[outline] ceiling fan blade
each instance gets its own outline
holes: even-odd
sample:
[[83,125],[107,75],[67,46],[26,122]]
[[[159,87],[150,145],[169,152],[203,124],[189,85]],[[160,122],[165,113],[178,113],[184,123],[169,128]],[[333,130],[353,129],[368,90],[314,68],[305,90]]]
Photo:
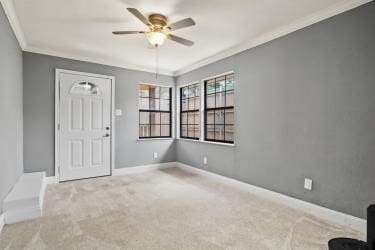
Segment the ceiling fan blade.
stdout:
[[178,43],[188,46],[191,46],[195,43],[192,41],[188,40],[184,38],[173,35],[169,34],[171,35],[168,35],[168,39],[169,39]]
[[153,25],[149,22],[148,18],[147,18],[140,12],[136,9],[134,8],[127,8],[127,10],[131,13],[146,25],[148,26],[152,26]]
[[115,35],[119,35],[132,34],[143,34],[146,32],[142,31],[113,31],[112,33]]
[[184,27],[194,26],[195,24],[194,20],[191,18],[187,18],[182,20],[181,20],[177,22],[170,24],[167,28],[172,31],[179,29],[186,28]]

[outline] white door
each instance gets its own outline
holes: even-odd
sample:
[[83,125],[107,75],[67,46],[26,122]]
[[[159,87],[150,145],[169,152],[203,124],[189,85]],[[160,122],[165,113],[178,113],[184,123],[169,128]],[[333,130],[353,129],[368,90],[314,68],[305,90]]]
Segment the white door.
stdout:
[[111,79],[87,76],[71,73],[67,73],[59,72],[60,95],[59,108],[59,119],[60,123],[59,134],[59,175],[60,181],[64,181],[92,177],[110,175],[111,171],[111,93],[112,81]]

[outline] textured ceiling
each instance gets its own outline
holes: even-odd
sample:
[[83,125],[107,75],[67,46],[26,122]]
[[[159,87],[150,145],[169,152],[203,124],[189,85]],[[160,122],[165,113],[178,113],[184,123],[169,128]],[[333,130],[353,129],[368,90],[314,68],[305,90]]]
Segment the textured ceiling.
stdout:
[[353,5],[353,1],[343,0],[208,0],[113,0],[35,0],[31,1],[19,0],[13,0],[13,7],[15,12],[26,43],[25,50],[83,60],[119,66],[152,71],[155,67],[155,50],[148,48],[148,44],[144,35],[114,36],[110,33],[114,30],[146,30],[146,26],[125,10],[129,7],[135,7],[146,15],[154,13],[161,13],[167,16],[171,23],[191,16],[198,25],[177,31],[173,34],[195,41],[195,46],[187,47],[168,41],[159,49],[159,67],[162,72],[171,74],[192,68],[198,62],[206,61],[215,56],[225,55],[225,51],[235,51],[262,37],[282,31],[287,31],[297,23],[308,24],[309,20],[324,15],[333,15],[332,10],[343,8]]

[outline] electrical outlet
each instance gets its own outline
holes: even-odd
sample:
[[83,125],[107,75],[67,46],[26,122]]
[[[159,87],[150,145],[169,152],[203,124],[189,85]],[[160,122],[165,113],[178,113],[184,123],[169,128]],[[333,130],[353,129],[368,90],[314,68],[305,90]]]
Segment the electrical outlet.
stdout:
[[156,152],[153,153],[153,158],[156,159],[158,158],[158,153]]
[[206,155],[203,159],[203,164],[206,165],[207,165],[207,159]]
[[122,110],[120,109],[116,109],[115,111],[115,115],[118,116],[122,116]]
[[312,179],[305,178],[304,184],[304,188],[307,190],[312,190]]

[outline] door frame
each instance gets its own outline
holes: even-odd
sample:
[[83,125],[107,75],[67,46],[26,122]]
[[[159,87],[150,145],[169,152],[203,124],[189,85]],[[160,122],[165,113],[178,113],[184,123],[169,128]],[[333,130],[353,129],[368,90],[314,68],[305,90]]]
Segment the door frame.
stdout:
[[114,175],[113,174],[115,159],[115,77],[113,76],[104,75],[82,72],[62,69],[56,68],[55,71],[55,170],[55,180],[58,184],[60,181],[60,134],[59,130],[60,118],[60,74],[63,73],[78,75],[83,76],[93,77],[111,80],[111,131],[110,156],[110,175]]

